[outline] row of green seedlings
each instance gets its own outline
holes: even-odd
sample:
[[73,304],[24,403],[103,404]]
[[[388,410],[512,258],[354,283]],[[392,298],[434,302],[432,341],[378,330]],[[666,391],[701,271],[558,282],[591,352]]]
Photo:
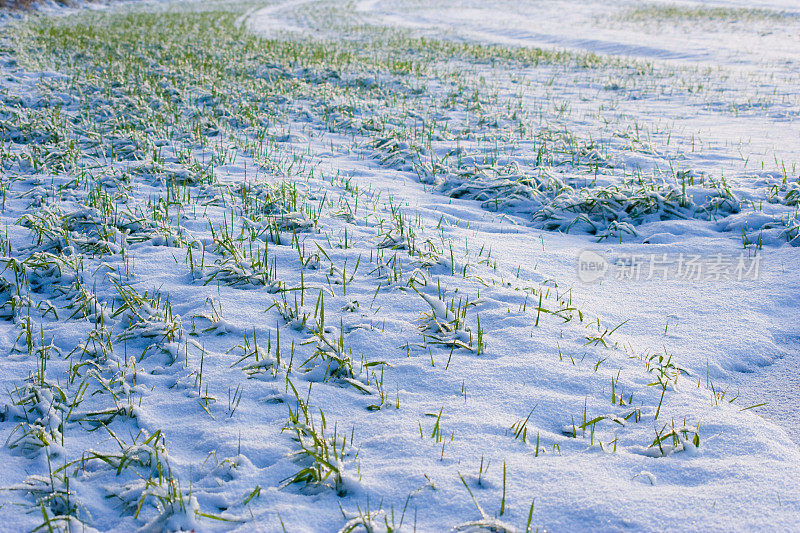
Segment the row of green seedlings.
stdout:
[[[616,375],[611,377],[610,398],[612,404],[624,409],[618,414],[608,414],[591,417],[588,412],[588,401],[585,401],[582,416],[577,422],[573,416],[570,426],[566,426],[562,433],[571,438],[588,437],[591,446],[595,446],[595,426],[602,421],[611,421],[623,428],[629,420],[638,423],[643,419],[642,408],[634,406],[634,395],[632,391],[626,396],[620,389],[620,370]],[[653,418],[654,423],[659,420],[666,393],[676,384],[680,376],[689,374],[688,372],[674,364],[670,355],[657,353],[637,356],[645,363],[645,370],[649,373],[654,374],[656,379],[646,386],[660,389],[659,399]],[[694,448],[700,447],[699,424],[695,429],[688,428],[685,422],[682,427],[675,429],[674,419],[672,424],[665,424],[660,430],[656,429],[656,438],[646,448],[644,453],[659,457],[663,457],[673,452],[687,449],[690,443]],[[610,330],[606,329],[598,335],[588,335],[586,345],[601,345],[606,348],[617,349],[621,346],[618,342],[611,344],[608,337],[626,322],[624,322]],[[618,436],[605,445],[599,438],[596,443],[603,449],[609,447],[613,452],[617,452]],[[672,448],[665,449],[662,444],[672,437]],[[596,373],[601,365],[607,358],[600,358],[594,367]],[[563,361],[564,357],[559,347],[559,358]],[[515,429],[524,428],[524,424],[511,427]],[[628,347],[623,345],[624,351],[628,353]],[[597,326],[600,330],[599,320]]]
[[[152,308],[159,308],[159,295],[156,296],[156,301],[148,305],[147,301],[147,294],[140,298],[136,292],[129,288],[125,288],[118,284],[116,284],[118,290],[123,300],[123,303],[120,308],[113,312],[112,317],[124,312],[131,312],[134,316],[131,321],[129,328],[143,325],[150,320],[153,316],[143,316],[138,311],[144,307],[147,311],[152,311]],[[238,390],[234,392],[233,399],[229,398],[229,409],[231,416],[235,409],[232,404],[238,405],[241,395]],[[319,330],[324,332],[324,298],[318,302],[318,308],[320,311],[320,322]],[[160,332],[164,338],[168,341],[174,340],[174,327],[164,332]],[[168,301],[165,301],[165,312],[167,320],[174,325]],[[202,387],[202,358],[201,360],[201,369],[199,375],[199,387]],[[339,347],[339,352],[343,351],[342,342],[340,338]]]
[[[293,383],[287,377],[287,383],[291,388],[297,403],[294,411],[289,405],[289,419],[284,430],[292,431],[300,449],[294,454],[297,462],[308,463],[293,475],[283,480],[284,485],[299,483],[316,486],[329,486],[341,497],[347,493],[344,471],[345,460],[357,461],[358,451],[352,449],[353,437],[351,433],[349,447],[347,443],[347,435],[342,435],[340,441],[336,425],[332,437],[326,437],[325,433],[327,424],[323,410],[319,410],[319,422],[315,422],[313,414],[309,409],[309,405],[312,383],[310,383],[306,400],[302,399]],[[358,475],[360,479],[360,464]]]
[[[317,245],[318,254],[306,253],[306,245],[294,234],[292,241],[293,248],[297,251],[300,262],[300,286],[293,293],[294,303],[290,304],[289,290],[280,290],[280,297],[273,305],[285,321],[294,329],[311,332],[313,336],[300,344],[314,344],[316,347],[312,355],[295,366],[295,343],[293,339],[289,352],[288,365],[284,362],[287,356],[281,354],[280,325],[276,328],[274,342],[274,356],[272,334],[268,333],[266,354],[259,347],[255,331],[251,339],[245,334],[243,342],[234,348],[242,354],[231,366],[243,365],[241,369],[252,378],[268,372],[274,380],[283,370],[287,387],[295,388],[289,377],[293,371],[307,375],[320,365],[324,368],[321,381],[332,380],[348,384],[365,393],[370,393],[370,369],[383,363],[362,361],[360,369],[356,370],[353,363],[352,351],[344,347],[344,332],[340,325],[338,338],[331,338],[325,324],[325,290],[320,290],[313,313],[305,311],[305,295],[307,288],[303,279],[306,267],[317,267],[321,256],[329,260],[333,270],[333,262],[323,248]],[[333,475],[333,486],[339,493],[344,490],[340,476],[335,468],[331,470],[332,463],[329,456],[331,449],[336,456],[336,444],[329,447],[324,438],[324,415],[319,435],[316,426],[297,428],[296,422],[308,418],[308,402],[298,401],[298,409],[290,412],[290,421],[288,427],[294,427],[300,447],[298,454],[311,459],[311,465],[285,481],[289,483],[322,484]],[[367,408],[373,410],[380,409],[387,400],[383,385],[383,371],[379,378],[373,370],[372,375],[380,400]],[[240,397],[235,390],[229,403],[238,404]],[[363,383],[355,377],[366,373],[367,382]],[[350,282],[358,269],[357,264],[350,276]],[[346,287],[347,276],[343,275],[342,285]],[[231,413],[235,408],[228,408]]]
[[[116,312],[131,311],[135,318],[132,318],[130,327],[141,326],[145,325],[153,316],[143,316],[137,311],[137,305],[140,310],[143,302],[139,301],[136,294],[131,290],[123,289],[118,286],[124,301],[122,307]],[[169,192],[172,188],[168,187],[168,197],[166,202],[159,202],[163,209],[163,215],[159,216],[160,212],[156,210],[156,204],[153,204],[154,219],[158,219],[165,221],[170,219],[168,208],[170,204]],[[171,336],[175,333],[174,328],[170,328],[165,332],[159,332],[169,341]],[[173,320],[169,320],[172,314],[168,312],[167,320],[175,325]],[[180,196],[177,194],[173,194],[173,201]],[[159,333],[151,332],[155,335]],[[157,309],[158,304],[154,305]]]
[[[130,288],[115,283],[123,304],[115,311],[112,301],[111,319],[125,313],[128,324],[124,331],[116,337],[117,341],[124,341],[141,336],[158,338],[170,342],[181,336],[179,331],[180,327],[172,314],[168,299],[163,302],[163,312],[155,311],[162,307],[160,294],[149,300],[147,294],[141,296]],[[94,330],[90,336],[92,347],[88,349],[88,344],[77,347],[70,356],[80,348],[80,360],[89,354],[96,355],[101,350],[106,357],[111,350],[111,334],[102,326],[105,315],[102,310],[98,311],[97,299],[88,295],[86,289],[81,289],[81,294],[67,307],[78,307],[72,316],[82,312],[84,316],[94,315],[99,323],[100,330]],[[103,383],[105,389],[114,395],[114,402],[119,407],[106,410],[75,414],[75,419],[71,416],[74,409],[79,404],[88,386],[85,379],[79,387],[75,398],[70,405],[66,415],[66,421],[78,420],[93,427],[107,427],[117,415],[126,414],[130,417],[133,410],[123,408],[108,384]],[[32,257],[37,261],[31,266],[34,270],[53,263],[51,270],[56,269],[60,279],[62,266],[54,261],[50,261],[43,253]],[[47,357],[43,350],[42,362],[37,373],[39,374],[38,383],[44,383]],[[79,374],[79,369],[91,361],[83,362],[73,366],[71,359],[70,382]],[[48,445],[47,440],[40,431],[37,436],[41,445]],[[12,449],[21,445],[21,438],[9,443]],[[98,372],[91,369],[89,375],[101,381]],[[18,278],[21,270],[12,265]],[[30,340],[32,336],[29,330],[28,335],[28,346],[32,344]],[[17,286],[28,284],[23,282]],[[41,346],[45,346],[42,338]],[[45,520],[49,518],[45,512]],[[57,316],[54,308],[52,313]]]
[[[625,233],[636,234],[631,231],[631,227],[616,223],[618,209],[611,209],[615,206],[619,209],[623,205],[614,200],[611,205],[598,204],[596,200],[590,200],[587,208],[590,214],[593,210],[592,205],[598,205],[602,207],[600,214],[603,220],[601,224],[607,226],[611,223],[614,231],[610,233],[604,233],[600,238],[606,238],[615,235],[620,236]],[[721,190],[719,198],[707,205],[700,206],[699,211],[715,217],[737,211],[738,207],[728,188]],[[637,219],[644,215],[652,214],[654,209],[659,208],[651,194],[647,193],[643,197],[644,205],[638,198],[632,204],[630,199],[624,199],[625,210],[633,213],[632,218]],[[587,216],[582,216],[578,218],[571,218],[567,226],[567,230],[577,223],[591,227],[591,233],[598,233],[598,225]],[[681,218],[694,215],[675,211],[674,216]],[[684,193],[680,198],[680,204],[686,204],[685,185],[683,181]],[[674,195],[674,191],[670,189],[664,189],[670,195]],[[546,219],[553,218],[549,215],[541,215]],[[605,191],[601,191],[600,197],[604,197]],[[557,227],[563,227],[560,222]],[[568,209],[575,209],[574,205]],[[643,205],[634,205],[638,203]]]
[[[59,449],[51,449],[60,436],[60,443],[63,448],[64,431],[69,423],[88,426],[90,432],[104,427],[120,445],[123,454],[118,456],[117,475],[128,468],[129,463],[143,460],[144,446],[161,438],[159,433],[147,438],[143,444],[126,447],[108,427],[120,415],[127,419],[134,417],[133,396],[129,396],[127,407],[115,390],[122,392],[120,385],[126,380],[124,373],[108,379],[102,376],[113,371],[113,366],[103,365],[112,350],[112,336],[103,325],[103,314],[101,310],[87,342],[79,345],[69,354],[70,364],[68,384],[81,379],[71,400],[63,389],[46,378],[47,350],[41,350],[37,376],[31,376],[26,386],[12,391],[13,417],[26,420],[13,429],[6,445],[27,455],[43,452],[48,456],[48,465],[53,454],[60,456]],[[64,472],[77,461],[73,461],[54,471],[50,468],[50,485],[38,488],[34,486],[38,478],[33,476],[17,489],[25,491],[37,498],[46,526],[77,520],[82,508],[77,502],[69,502],[74,496],[69,489],[69,476]],[[151,478],[147,483],[154,491],[143,491],[136,512],[137,517],[145,498],[155,498],[162,514],[174,512],[173,505],[177,500],[179,492],[170,493],[159,487],[165,487],[165,478],[160,471],[157,482]],[[98,393],[111,393],[115,408],[85,411],[79,408],[88,396],[94,397]],[[94,452],[94,456],[111,465],[114,455],[105,455]],[[40,326],[40,346],[44,347],[44,328]],[[93,380],[97,385],[91,395],[86,395]],[[127,293],[128,310],[132,300]],[[60,420],[53,420],[53,414],[60,415]],[[174,481],[169,481],[168,485],[174,487]],[[135,369],[132,382],[135,386]],[[84,512],[81,519],[89,516]],[[77,355],[79,363],[73,362]],[[166,477],[173,480],[171,473]],[[57,484],[60,475],[62,480]]]

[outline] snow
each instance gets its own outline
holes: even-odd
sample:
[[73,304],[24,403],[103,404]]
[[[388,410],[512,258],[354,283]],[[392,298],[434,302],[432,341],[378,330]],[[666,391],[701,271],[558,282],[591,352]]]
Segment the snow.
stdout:
[[[66,115],[77,118],[85,102],[67,90],[72,78],[4,55],[2,252],[4,319],[0,324],[4,402],[0,409],[2,530],[32,529],[43,523],[110,530],[370,531],[387,529],[525,531],[532,505],[531,530],[792,530],[800,516],[798,309],[796,167],[800,104],[797,80],[799,14],[793,2],[757,2],[783,17],[637,22],[624,14],[639,3],[462,1],[443,4],[371,0],[356,3],[295,1],[258,5],[220,4],[236,14],[229,26],[300,47],[316,38],[382,44],[382,28],[439,41],[591,52],[623,62],[582,69],[571,64],[505,64],[454,57],[421,82],[410,74],[317,69],[276,63],[259,65],[252,76],[310,84],[311,92],[295,102],[269,95],[280,120],[264,119],[265,146],[252,130],[236,130],[216,87],[179,89],[181,119],[203,131],[204,145],[189,136],[157,139],[159,162],[133,136],[108,137],[76,168],[37,167],[29,136],[43,132],[16,125],[60,98]],[[464,123],[480,135],[492,130],[473,118],[511,122],[499,112],[509,101],[534,117],[535,133],[490,139],[499,156],[475,133],[453,138]],[[681,276],[672,266],[694,257],[706,268],[721,257],[751,262],[756,254],[760,270],[752,276]],[[454,89],[447,69],[460,70],[464,86],[477,88],[475,108],[440,104]],[[400,135],[409,122],[432,117],[452,127],[423,142]],[[191,17],[211,6],[167,4],[107,9],[109,14],[152,10]],[[669,261],[664,277],[626,271],[632,261]],[[135,101],[110,90],[88,92],[100,108]],[[396,122],[372,138],[365,123],[383,111]],[[581,276],[580,261],[607,262],[598,280]],[[682,4],[754,8],[753,1]],[[65,129],[91,149],[91,131]],[[654,178],[653,187],[629,179],[636,174]]]

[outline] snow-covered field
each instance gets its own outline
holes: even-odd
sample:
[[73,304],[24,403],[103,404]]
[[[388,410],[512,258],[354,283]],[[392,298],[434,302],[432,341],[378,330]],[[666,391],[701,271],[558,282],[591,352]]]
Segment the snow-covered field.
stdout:
[[0,403],[0,530],[133,530],[347,531],[794,530],[800,520],[800,420],[798,246],[800,242],[800,9],[791,1],[691,2],[290,0],[277,2],[138,3],[6,19],[0,27],[0,222],[0,380],[5,394]]

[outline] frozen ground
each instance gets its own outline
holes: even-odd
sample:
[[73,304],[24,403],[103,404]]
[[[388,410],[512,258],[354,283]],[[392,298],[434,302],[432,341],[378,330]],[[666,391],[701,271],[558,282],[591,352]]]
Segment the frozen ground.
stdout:
[[[792,530],[800,517],[798,403],[798,167],[800,13],[789,3],[704,3],[454,2],[432,9],[424,2],[314,2],[149,4],[6,23],[2,29],[2,264],[1,351],[2,529],[321,531],[551,530]],[[585,268],[590,262],[607,269],[597,280]]]

